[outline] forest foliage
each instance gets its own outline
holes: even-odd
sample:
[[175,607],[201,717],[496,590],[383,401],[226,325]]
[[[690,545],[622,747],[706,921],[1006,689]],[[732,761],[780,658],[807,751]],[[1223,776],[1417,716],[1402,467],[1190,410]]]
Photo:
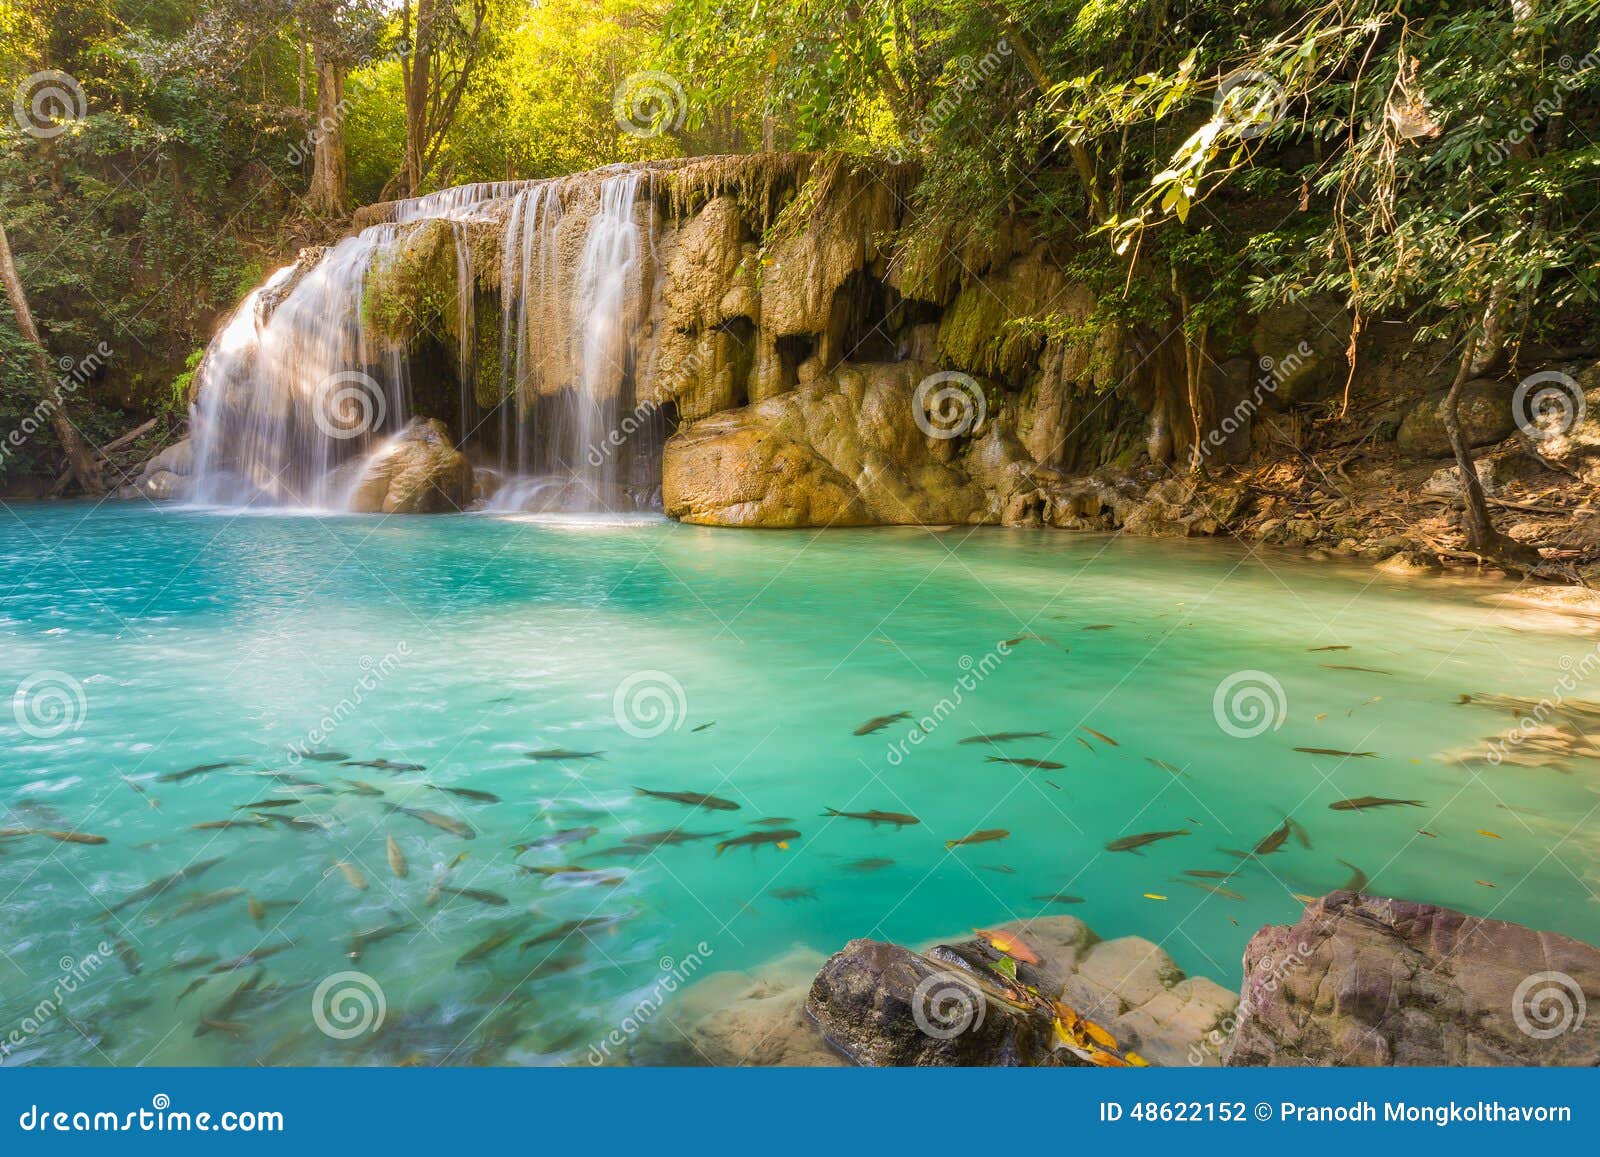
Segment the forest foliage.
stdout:
[[[574,0],[0,0],[0,94],[15,98],[0,126],[0,211],[53,358],[72,360],[106,342],[115,353],[74,412],[90,439],[105,440],[152,414],[181,417],[183,375],[224,309],[298,245],[327,237],[352,206],[463,182],[544,176],[655,156],[803,148],[918,161],[919,245],[980,246],[1006,216],[1025,215],[1039,237],[1060,243],[1122,321],[1179,311],[1184,327],[1225,348],[1244,309],[1309,291],[1338,296],[1364,325],[1398,318],[1471,351],[1475,362],[1514,359],[1525,341],[1583,343],[1594,318],[1600,126],[1599,0]],[[0,311],[0,427],[30,408],[33,391],[10,319]],[[6,468],[48,471],[53,449],[46,443]],[[1060,321],[1041,316],[1015,322],[1047,331]]]

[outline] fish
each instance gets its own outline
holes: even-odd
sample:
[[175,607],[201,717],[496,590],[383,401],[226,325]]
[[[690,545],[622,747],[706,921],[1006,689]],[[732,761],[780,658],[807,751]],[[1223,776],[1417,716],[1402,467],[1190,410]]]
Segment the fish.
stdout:
[[1499,840],[1503,840],[1502,836],[1488,829],[1477,829],[1476,834],[1488,838]]
[[1083,897],[1065,893],[1034,895],[1032,899],[1039,902],[1063,904],[1073,904],[1085,902]]
[[1016,875],[1016,869],[1008,865],[1002,864],[996,864],[992,865],[977,865],[979,868],[1004,875]]
[[624,846],[651,849],[661,846],[670,846],[707,839],[713,839],[726,835],[727,831],[705,832],[694,832],[675,828],[663,831],[636,834],[627,837]]
[[555,928],[547,931],[525,941],[519,946],[519,952],[541,944],[564,939],[574,933],[580,933],[589,928],[609,925],[615,923],[618,918],[613,916],[587,917],[567,921]]
[[1342,886],[1343,890],[1357,893],[1364,892],[1370,883],[1369,877],[1361,869],[1341,859],[1337,861],[1351,870],[1352,875]]
[[1201,880],[1192,879],[1180,881],[1183,883],[1221,897],[1237,901],[1242,901],[1246,899],[1242,894],[1218,884],[1211,884]]
[[520,855],[530,850],[557,848],[570,844],[586,842],[598,833],[599,829],[593,825],[561,830],[549,835],[528,842],[511,845],[516,855]]
[[854,729],[853,734],[857,736],[862,736],[874,733],[887,727],[897,721],[911,719],[911,714],[905,710],[891,714],[874,717]]
[[366,877],[357,866],[347,861],[339,861],[333,865],[342,873],[349,884],[355,891],[362,892],[368,890],[369,884]]
[[358,931],[352,934],[346,954],[350,960],[360,960],[366,949],[392,937],[413,930],[417,925],[407,921],[400,921],[378,926],[370,929]]
[[152,809],[160,810],[160,801],[149,795],[145,788],[136,781],[126,776],[118,776],[127,786],[138,794],[146,798],[147,802]]
[[508,901],[505,896],[491,891],[472,888],[462,888],[442,887],[438,890],[444,894],[469,899],[492,906],[501,907],[508,905]]
[[343,763],[352,759],[349,753],[333,751],[322,751],[299,753],[301,759],[316,762]]
[[1090,744],[1087,740],[1080,736],[1073,736],[1074,740],[1079,743],[1092,753],[1098,754],[1092,744]]
[[502,947],[512,939],[522,925],[522,921],[518,920],[501,926],[470,948],[457,959],[456,967],[463,967],[484,959]]
[[817,896],[814,888],[797,888],[790,888],[774,889],[767,894],[783,902],[793,902],[805,900],[815,900]]
[[354,794],[371,797],[382,797],[384,792],[372,784],[359,780],[349,780],[341,779],[337,781],[346,784]]
[[397,878],[402,879],[407,878],[410,870],[402,850],[392,835],[386,835],[386,852],[388,864],[393,875]]
[[281,798],[265,799],[242,805],[235,805],[235,810],[253,810],[270,809],[295,806],[302,802],[299,798],[291,797],[289,798]]
[[827,817],[847,818],[869,822],[874,828],[882,824],[888,824],[898,827],[920,824],[920,819],[909,814],[877,810],[861,812],[847,812],[828,807],[823,814]]
[[1291,892],[1291,897],[1296,900],[1304,904],[1311,904],[1316,902],[1320,898],[1303,893]]
[[190,830],[227,830],[244,827],[259,828],[267,826],[267,817],[260,815],[253,815],[245,818],[234,818],[210,821],[190,825]]
[[1258,842],[1253,849],[1253,855],[1262,856],[1274,853],[1280,849],[1286,841],[1291,831],[1290,821],[1286,818],[1281,826]]
[[203,1015],[201,1023],[194,1031],[195,1036],[201,1036],[214,1029],[231,1032],[236,1030],[243,1031],[243,1027],[227,1020],[234,1012],[259,986],[265,971],[258,969],[242,980],[222,1003],[208,1013]]
[[228,760],[197,765],[178,771],[166,773],[156,777],[156,782],[180,782],[207,773],[232,767],[240,766],[246,761],[240,760]]
[[428,770],[425,765],[408,762],[394,762],[384,758],[379,758],[372,760],[361,761],[347,760],[342,762],[340,766],[360,767],[393,772],[415,772]]
[[1133,851],[1161,840],[1191,834],[1187,829],[1172,830],[1141,833],[1118,838],[1105,845],[1105,849],[1112,852]]
[[1005,731],[995,733],[970,736],[958,740],[958,744],[996,744],[1025,739],[1033,739],[1054,738],[1049,732],[1039,731],[1032,732],[1012,731]]
[[1085,631],[1099,631],[1113,629],[1114,624],[1090,624],[1080,628]]
[[125,940],[118,938],[114,944],[114,949],[118,958],[129,975],[138,976],[142,970],[142,964],[137,950]]
[[208,974],[194,978],[179,994],[173,1004],[180,1004],[188,996],[209,982],[211,978]]
[[1376,758],[1378,753],[1371,751],[1349,751],[1337,749],[1314,747],[1295,747],[1293,751],[1309,754],[1336,757],[1365,758]]
[[1032,769],[1054,770],[1063,769],[1066,765],[1056,761],[1030,758],[1016,758],[1010,757],[988,756],[985,762],[1000,763]]
[[1394,672],[1369,667],[1331,664],[1320,664],[1324,669],[1377,674],[1388,676]]
[[210,974],[217,975],[253,965],[295,947],[295,942],[286,940],[277,944],[256,949],[251,952],[227,961],[219,963],[210,969]]
[[197,878],[224,860],[224,856],[199,861],[171,874],[151,881],[107,910],[102,919],[108,918],[130,906],[159,896],[178,883]]
[[0,830],[0,838],[8,838],[26,836],[41,836],[60,842],[87,845],[103,845],[109,842],[107,837],[74,831],[31,828]]
[[526,752],[525,757],[533,760],[540,761],[578,759],[594,759],[603,757],[604,751],[579,751],[557,747]]
[[247,900],[247,911],[250,918],[255,925],[259,927],[263,925],[266,917],[266,906],[252,894]]
[[1146,757],[1147,762],[1160,769],[1168,772],[1174,775],[1179,775],[1183,774],[1183,770],[1168,762],[1152,757]]
[[1147,892],[1142,894],[1144,898],[1156,901],[1165,901],[1169,898],[1165,895],[1151,892]]
[[210,954],[194,954],[185,956],[176,957],[162,970],[172,972],[187,972],[213,964],[218,960],[217,956]]
[[475,830],[463,822],[430,810],[393,805],[387,805],[392,812],[397,812],[464,839],[475,839],[477,834]]
[[1304,848],[1311,849],[1313,845],[1309,834],[1302,825],[1291,817],[1285,818],[1297,843]]
[[274,823],[300,833],[323,833],[329,830],[329,825],[309,816],[290,816],[273,811],[252,813],[259,821]]
[[500,797],[488,792],[475,789],[434,785],[429,785],[438,791],[447,793],[476,802],[496,804],[501,802]]
[[976,831],[959,839],[946,841],[945,846],[948,851],[958,847],[997,841],[1009,838],[1011,834],[1009,830],[996,828]]
[[1308,651],[1312,653],[1323,652],[1336,652],[1350,650],[1350,645],[1325,645],[1308,648]]
[[601,874],[601,870],[575,865],[536,866],[524,865],[519,865],[520,869],[526,873],[552,877],[563,875],[584,874]]
[[1203,869],[1201,870],[1185,870],[1184,874],[1195,877],[1207,879],[1226,879],[1231,878],[1234,873],[1215,870]]
[[1368,795],[1339,800],[1329,805],[1330,810],[1351,811],[1392,806],[1401,806],[1426,807],[1423,801],[1372,796]]
[[1002,641],[1002,645],[1009,647],[1014,647],[1025,641],[1036,641],[1065,650],[1069,650],[1053,638],[1030,631]]
[[185,901],[177,907],[165,913],[159,918],[162,922],[205,911],[238,898],[246,894],[244,887],[230,887],[194,896]]
[[757,847],[770,844],[781,850],[787,850],[790,840],[799,838],[801,833],[794,829],[773,829],[765,831],[754,832],[718,842],[715,846],[718,857],[729,847],[749,847],[753,852]]
[[1482,879],[1478,879],[1473,882],[1492,889],[1497,887],[1497,885]]
[[1435,839],[1439,838],[1437,833],[1423,829],[1418,829],[1417,833],[1426,837]]
[[891,859],[879,857],[860,859],[842,866],[845,870],[863,873],[879,871],[894,865],[895,861]]
[[1060,785],[1047,778],[1043,781],[1055,790],[1059,791],[1063,790]]
[[1084,725],[1080,725],[1080,729],[1088,733],[1097,739],[1111,746],[1120,746],[1117,741],[1091,727]]
[[738,810],[740,805],[735,802],[710,795],[685,791],[673,792],[656,791],[635,786],[634,790],[640,795],[674,802],[689,806],[700,807],[710,810]]
[[715,726],[717,721],[715,720],[699,725],[691,729],[691,733],[699,733],[707,730]]
[[794,822],[793,817],[769,817],[760,820],[754,821],[754,825],[761,826],[775,827]]

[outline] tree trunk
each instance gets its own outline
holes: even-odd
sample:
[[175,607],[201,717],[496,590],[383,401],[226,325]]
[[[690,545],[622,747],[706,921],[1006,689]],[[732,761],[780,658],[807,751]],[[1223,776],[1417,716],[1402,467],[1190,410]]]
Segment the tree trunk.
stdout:
[[67,415],[64,387],[58,384],[52,371],[50,358],[36,327],[10,249],[4,226],[0,222],[0,273],[21,334],[29,346],[39,391],[39,408],[47,409],[52,427],[67,457],[71,474],[86,495],[104,492],[105,486],[95,459]]
[[1475,330],[1468,338],[1459,363],[1457,372],[1444,402],[1442,417],[1458,467],[1465,501],[1464,522],[1469,550],[1500,562],[1531,564],[1541,561],[1537,551],[1500,534],[1493,522],[1471,452],[1462,433],[1459,418],[1459,399],[1462,388],[1472,377],[1479,346],[1478,336]]
[[312,212],[333,216],[343,214],[347,207],[348,173],[343,120],[344,114],[344,73],[321,44],[314,47],[317,81],[317,116],[314,128],[314,168],[306,199]]
[[[411,51],[403,62],[405,129],[405,166],[408,196],[419,195],[425,175],[425,154],[427,142],[427,113],[432,66],[433,8],[434,0],[416,0],[415,27],[411,37]],[[405,9],[409,17],[411,7],[408,2]]]

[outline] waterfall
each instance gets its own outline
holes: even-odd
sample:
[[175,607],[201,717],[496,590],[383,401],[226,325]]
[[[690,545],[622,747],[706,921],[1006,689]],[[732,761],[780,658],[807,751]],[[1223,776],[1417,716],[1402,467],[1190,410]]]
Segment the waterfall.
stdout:
[[[608,440],[624,408],[632,404],[635,340],[648,298],[645,279],[648,238],[638,219],[642,170],[619,168],[600,179],[477,183],[398,202],[387,220],[276,273],[246,297],[208,349],[197,373],[197,399],[191,414],[196,466],[190,498],[199,504],[340,509],[364,466],[392,447],[392,436],[413,417],[418,400],[438,411],[442,384],[454,373],[454,413],[430,413],[450,425],[457,444],[480,469],[490,508],[584,511],[634,509],[640,501],[628,493],[628,460]],[[453,361],[382,336],[363,314],[371,271],[429,221],[445,221],[454,255]],[[474,255],[486,229],[499,229],[499,389],[480,377],[494,369],[494,333],[479,333],[480,260]]]

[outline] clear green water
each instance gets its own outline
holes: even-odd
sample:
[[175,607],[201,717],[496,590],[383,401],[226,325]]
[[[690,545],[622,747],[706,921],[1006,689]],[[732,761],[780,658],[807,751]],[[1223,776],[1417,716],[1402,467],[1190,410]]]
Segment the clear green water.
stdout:
[[[1260,924],[1295,920],[1303,894],[1339,887],[1358,865],[1382,891],[1600,940],[1595,768],[1461,770],[1432,757],[1512,722],[1454,700],[1461,691],[1542,695],[1595,642],[1486,607],[1470,585],[1412,585],[1278,555],[1262,562],[1227,544],[1154,542],[1016,531],[717,532],[657,522],[552,525],[485,516],[427,519],[251,517],[118,506],[0,510],[0,632],[6,692],[45,671],[71,677],[65,720],[43,712],[38,682],[0,718],[0,827],[76,830],[108,837],[100,847],[29,837],[0,840],[0,1042],[23,1026],[69,971],[119,938],[140,957],[137,977],[113,956],[8,1048],[5,1063],[576,1063],[701,942],[700,973],[751,966],[801,944],[829,952],[856,935],[910,941],[1039,913],[1072,913],[1106,936],[1137,934],[1161,942],[1185,969],[1235,985],[1244,942]],[[340,1041],[318,1030],[311,1012],[317,984],[348,968],[370,975],[386,1002],[383,1028]],[[1217,683],[1241,669],[1271,673],[1288,703],[1282,726],[1246,740],[1225,734],[1212,712]],[[255,773],[287,770],[330,787],[361,778],[386,795],[316,794],[285,810],[326,826],[190,830],[292,789]],[[617,721],[615,689],[641,670],[669,674],[687,706],[659,736],[630,735]],[[673,828],[743,835],[763,817],[794,817],[788,850],[685,843],[637,856],[603,854],[634,834]],[[1239,867],[1221,848],[1252,848],[1289,812],[1309,833],[1225,882],[1243,901],[1185,886],[1181,871]],[[256,997],[221,1008],[251,968],[217,976],[178,1003],[196,973],[168,970],[175,957],[235,957],[288,941],[295,946],[262,962]],[[881,713],[932,714],[965,672],[976,687],[903,758],[889,754],[909,725],[855,737],[856,726]],[[287,757],[331,713],[322,748],[427,767],[422,773],[348,768]],[[958,738],[1010,729],[1054,736],[1005,745],[1003,754],[1064,762],[1064,769],[1023,771]],[[220,855],[208,873],[103,919],[107,909],[155,878]],[[241,896],[200,913],[172,915],[189,898],[231,887],[275,903],[258,927]],[[705,811],[635,795],[633,787],[709,793],[739,803],[738,811]],[[437,872],[466,851],[447,883],[501,894],[505,908],[455,896],[425,905]],[[825,807],[914,813],[923,823],[900,829],[820,816]],[[591,823],[600,832],[585,844],[515,855],[510,845]],[[1421,799],[1428,807],[1334,813],[1330,801],[1367,794]],[[385,803],[431,809],[472,826],[471,841],[386,810]],[[416,925],[347,959],[350,932],[396,922]],[[1137,853],[1107,853],[1105,843],[1130,833],[1188,828]],[[585,916],[618,922],[519,949],[522,942]],[[518,872],[516,863],[607,869],[575,881]],[[531,761],[522,753],[551,747],[604,751],[602,759]],[[502,925],[512,938],[477,964],[457,959]],[[164,784],[156,776],[230,758],[242,764]],[[1010,838],[949,851],[944,841],[997,827]],[[1313,757],[1294,746],[1377,751],[1378,758]],[[498,805],[447,795],[429,783],[495,793]],[[1021,641],[989,671],[984,656],[1026,631],[1049,637]],[[385,863],[390,834],[410,863],[403,881]],[[370,886],[357,893],[336,862],[357,864]],[[1032,899],[1059,891],[1084,897],[1069,907]],[[244,1029],[194,1032],[206,1015]],[[815,899],[775,899],[781,889],[812,889]]]

